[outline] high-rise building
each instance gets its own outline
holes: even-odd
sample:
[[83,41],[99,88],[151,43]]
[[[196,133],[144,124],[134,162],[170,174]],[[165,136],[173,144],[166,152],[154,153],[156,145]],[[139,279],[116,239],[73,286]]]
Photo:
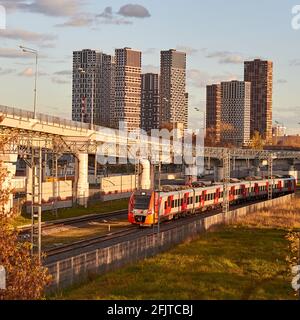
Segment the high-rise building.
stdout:
[[111,124],[111,115],[114,105],[114,58],[111,56],[95,50],[85,49],[85,50],[73,52],[73,81],[72,104],[72,120],[77,121],[96,124],[109,127]]
[[207,140],[211,142],[212,144],[216,144],[220,143],[221,133],[220,135],[221,125],[221,84],[214,84],[209,86],[208,84],[206,92],[207,96],[206,103],[206,136]]
[[142,75],[142,92],[141,123],[141,127],[144,131],[149,132],[153,129],[159,129],[160,123],[159,121],[160,109],[159,82],[159,74],[148,73]]
[[113,127],[113,119],[115,107],[115,57],[107,54],[102,54],[102,58],[100,80],[100,88],[101,92],[100,99],[101,111],[99,114],[99,119],[98,123],[103,126],[108,127]]
[[119,128],[119,123],[122,122],[124,127],[131,131],[136,130],[140,128],[141,108],[141,61],[142,55],[140,51],[136,51],[129,48],[122,49],[116,49],[116,62],[115,93],[115,107],[113,125],[115,128]]
[[273,82],[273,62],[256,59],[257,60],[251,61],[246,61],[244,65],[244,80],[251,83],[251,91],[252,89],[251,98],[251,135],[252,137],[257,130],[263,138],[270,142],[272,141],[272,104]]
[[186,90],[186,53],[180,52],[173,49],[161,52],[161,68],[160,91],[160,102],[161,106],[160,121],[160,125],[169,124],[174,124],[179,123],[183,124],[186,129],[188,125],[188,114]]
[[228,82],[221,82],[221,97],[222,101],[221,110],[221,142],[230,143],[237,146],[241,146],[249,144],[250,140],[250,118],[251,96],[251,83],[242,81],[232,81]]

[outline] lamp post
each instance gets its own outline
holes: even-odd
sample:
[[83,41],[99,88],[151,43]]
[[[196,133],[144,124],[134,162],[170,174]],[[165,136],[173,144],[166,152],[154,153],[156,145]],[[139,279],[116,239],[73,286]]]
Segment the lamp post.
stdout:
[[199,108],[195,107],[194,110],[203,114],[203,129],[207,128],[206,127],[206,112],[205,111],[201,111]]
[[34,120],[36,117],[36,113],[37,95],[37,87],[38,69],[38,51],[34,49],[29,48],[22,46],[20,46],[20,49],[25,53],[29,53],[35,55],[35,68],[36,66],[35,72],[35,76],[34,93]]
[[[95,70],[93,70],[92,73],[92,89],[91,106],[91,128],[93,131],[94,125],[94,95],[95,79]],[[78,68],[78,71],[82,74],[87,74],[87,71],[82,68]]]

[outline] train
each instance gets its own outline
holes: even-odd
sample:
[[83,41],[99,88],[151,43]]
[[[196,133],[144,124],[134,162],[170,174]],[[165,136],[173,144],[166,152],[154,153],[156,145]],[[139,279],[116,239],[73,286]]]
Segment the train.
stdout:
[[[151,227],[159,222],[168,221],[192,214],[197,214],[222,207],[224,194],[224,183],[206,184],[200,182],[190,186],[173,186],[165,187],[163,191],[140,190],[133,193],[130,197],[128,211],[128,220],[131,224],[138,225],[142,227]],[[291,176],[284,176],[282,177],[273,177],[269,179],[248,178],[248,180],[231,180],[228,186],[228,196],[230,205],[257,200],[267,199],[269,192],[269,184],[272,183],[272,193],[273,197],[278,197],[296,192],[297,183],[295,178]]]

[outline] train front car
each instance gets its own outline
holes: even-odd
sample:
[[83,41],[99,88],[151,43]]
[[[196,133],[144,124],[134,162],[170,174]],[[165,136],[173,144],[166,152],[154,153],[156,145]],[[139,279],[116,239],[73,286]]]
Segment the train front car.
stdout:
[[131,197],[129,202],[128,215],[128,220],[130,223],[142,226],[149,226],[153,225],[154,215],[154,193],[150,191],[138,191],[134,193],[133,193]]

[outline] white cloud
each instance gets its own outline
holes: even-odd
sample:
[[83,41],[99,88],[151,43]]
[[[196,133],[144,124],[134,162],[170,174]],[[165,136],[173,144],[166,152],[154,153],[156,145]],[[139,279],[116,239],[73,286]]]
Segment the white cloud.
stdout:
[[32,56],[24,53],[19,49],[20,50],[9,48],[0,48],[0,58],[28,58],[32,59]]
[[198,49],[190,47],[190,46],[179,45],[175,48],[179,51],[185,52],[186,54],[191,55],[198,53],[199,51]]
[[[29,67],[25,69],[18,74],[20,76],[27,77],[31,77],[35,76],[35,70],[33,68]],[[40,71],[38,73],[39,76],[47,76],[48,74],[44,72]]]
[[33,42],[37,42],[52,41],[54,40],[58,37],[53,35],[47,34],[43,34],[24,30],[18,29],[8,29],[4,30],[0,30],[0,38],[4,38],[8,39],[24,41]]
[[200,88],[204,88],[208,85],[214,84],[215,83],[219,83],[223,81],[227,81],[238,80],[239,76],[235,74],[228,73],[217,75],[210,75],[209,73],[196,69],[189,69],[187,72],[187,79],[188,85],[193,87]]
[[30,12],[43,14],[48,16],[63,17],[68,16],[72,16],[82,11],[82,6],[88,1],[84,0],[34,0],[30,1],[24,0],[5,0],[1,3],[9,10],[13,10],[26,11]]
[[14,69],[9,68],[5,68],[5,69],[0,67],[0,75],[6,75],[14,73],[16,70]]
[[217,52],[212,52],[207,54],[206,57],[209,58],[214,58],[218,59],[218,62],[222,64],[240,64],[244,62],[245,60],[245,56],[244,58],[242,54],[226,51],[215,51]]

